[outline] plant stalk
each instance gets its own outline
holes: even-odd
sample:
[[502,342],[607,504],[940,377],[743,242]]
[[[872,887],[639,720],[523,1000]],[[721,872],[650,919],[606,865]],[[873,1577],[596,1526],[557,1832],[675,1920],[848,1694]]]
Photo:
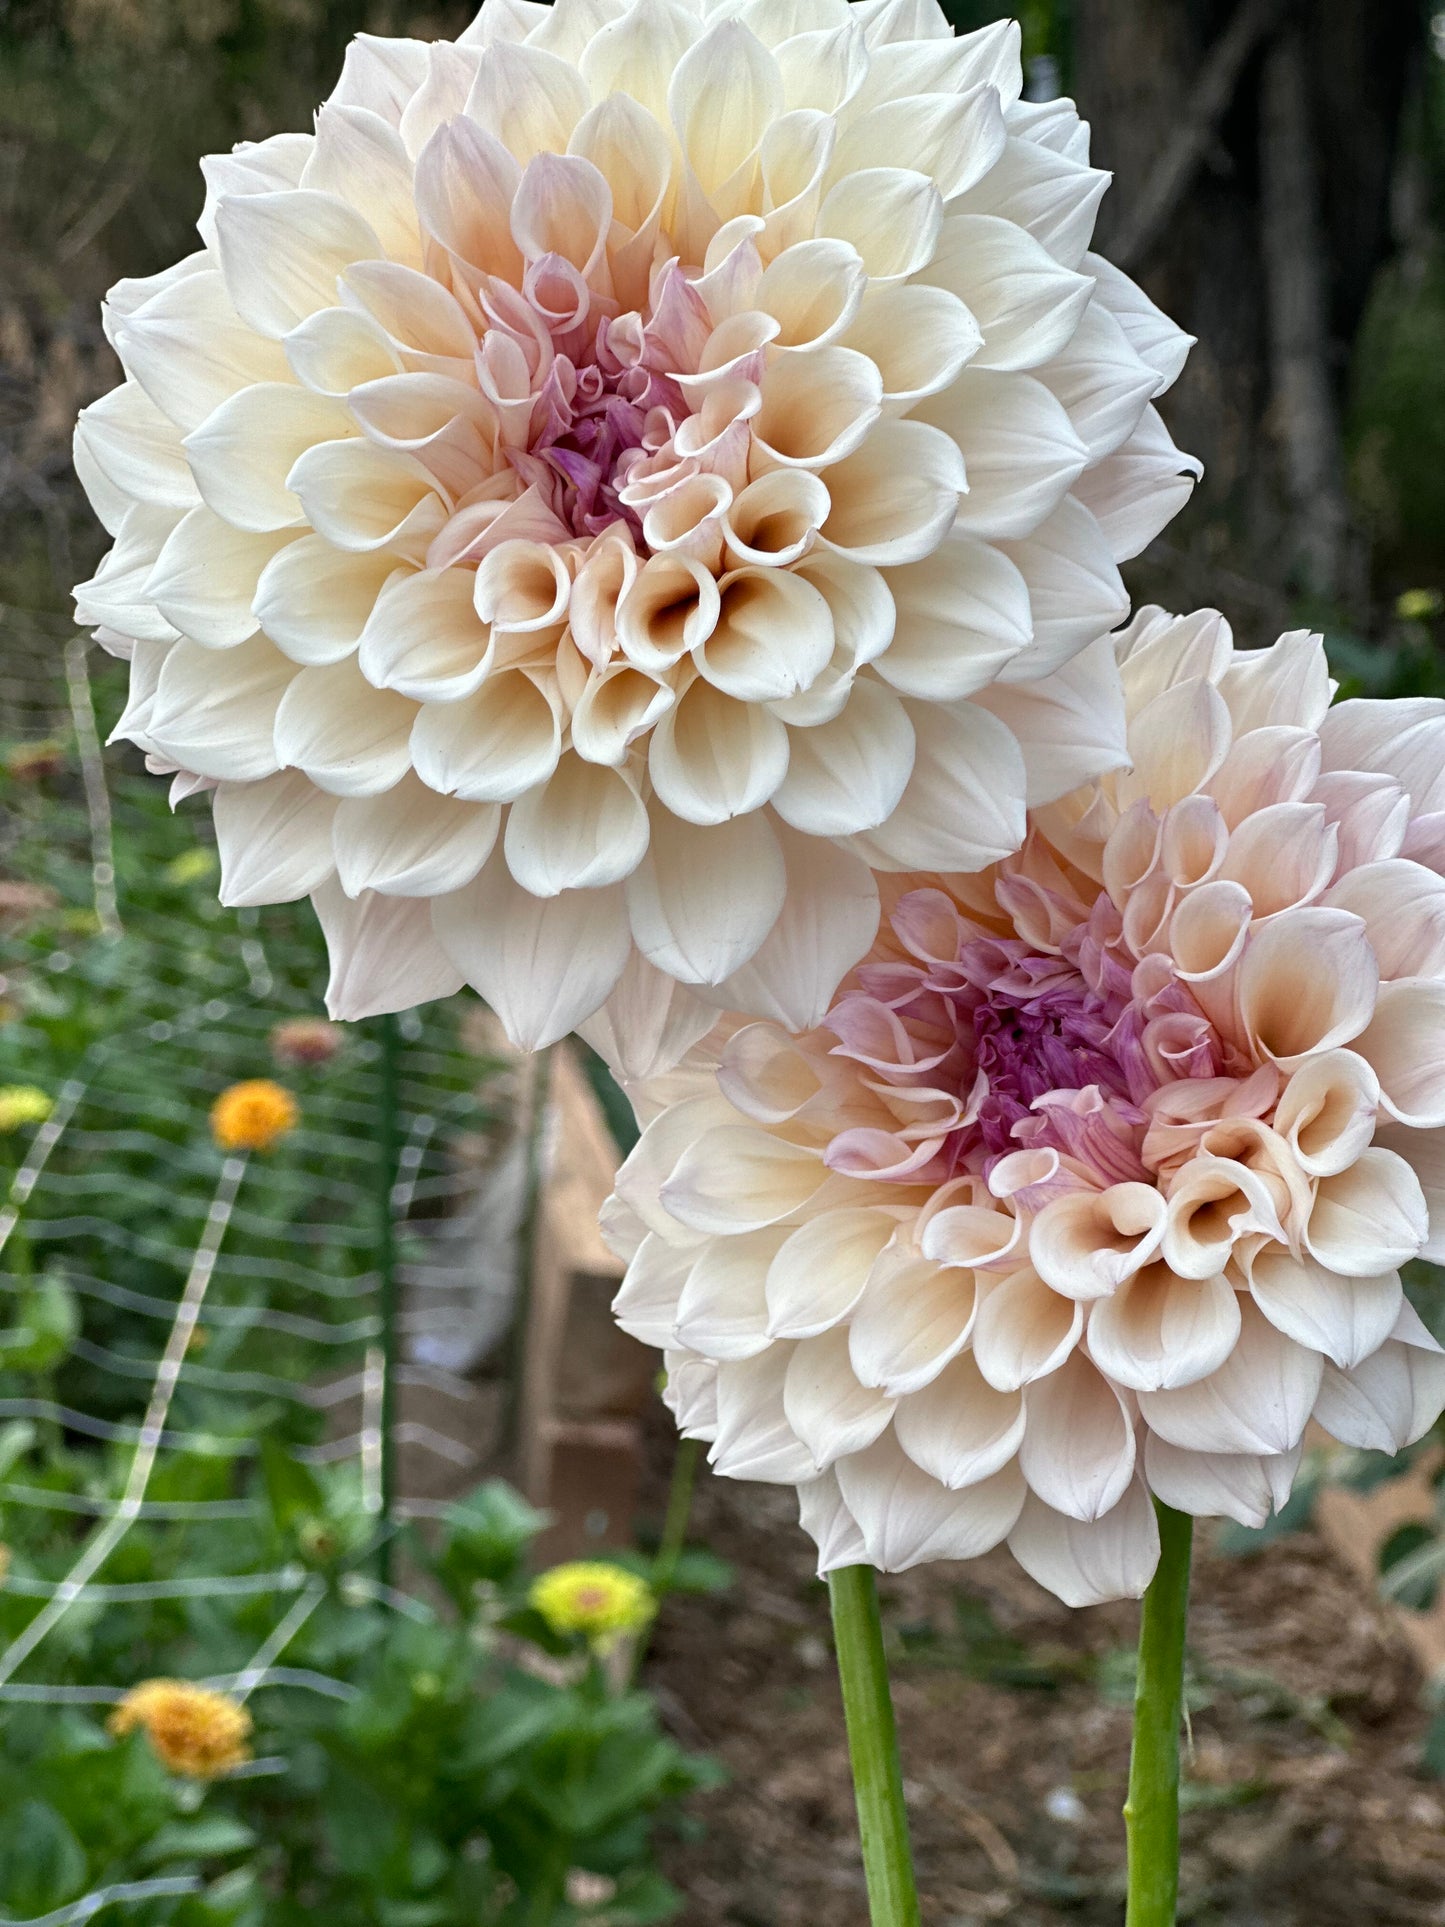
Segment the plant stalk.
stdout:
[[397,1487],[397,1403],[399,1355],[399,1311],[394,1204],[400,1152],[400,1072],[401,1042],[397,1016],[388,1013],[381,1018],[379,1109],[377,1127],[377,1186],[379,1210],[376,1231],[380,1297],[382,1372],[379,1421],[380,1433],[380,1541],[378,1549],[379,1578],[384,1586],[390,1584]]
[[920,1917],[913,1870],[895,1724],[874,1574],[868,1565],[837,1569],[828,1575],[836,1649],[851,1759],[872,1927],[919,1927]]
[[1190,1574],[1193,1518],[1156,1502],[1161,1544],[1159,1563],[1142,1605],[1129,1787],[1124,1811],[1128,1845],[1128,1891],[1126,1927],[1175,1927],[1179,1879],[1179,1738],[1183,1712],[1184,1649]]

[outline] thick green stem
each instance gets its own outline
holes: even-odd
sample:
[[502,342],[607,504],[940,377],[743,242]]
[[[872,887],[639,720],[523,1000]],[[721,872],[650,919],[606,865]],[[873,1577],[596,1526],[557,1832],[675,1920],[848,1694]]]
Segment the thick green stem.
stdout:
[[1159,1564],[1142,1602],[1133,1742],[1127,1800],[1124,1809],[1128,1841],[1128,1894],[1126,1927],[1175,1927],[1179,1878],[1179,1737],[1183,1711],[1184,1654],[1193,1520],[1156,1502],[1161,1544]]
[[390,1583],[397,1486],[397,1404],[399,1352],[399,1314],[394,1203],[400,1148],[400,1074],[401,1042],[397,1017],[389,1014],[381,1018],[379,1100],[377,1126],[377,1262],[379,1275],[382,1365],[380,1408],[380,1524],[379,1567],[382,1584]]
[[671,1589],[680,1556],[684,1550],[691,1511],[697,1471],[702,1445],[696,1438],[679,1439],[675,1455],[665,1521],[654,1564],[652,1578],[653,1591],[660,1597]]
[[894,1717],[873,1568],[853,1565],[829,1574],[834,1633],[853,1774],[872,1927],[919,1927],[920,1917],[914,1879]]

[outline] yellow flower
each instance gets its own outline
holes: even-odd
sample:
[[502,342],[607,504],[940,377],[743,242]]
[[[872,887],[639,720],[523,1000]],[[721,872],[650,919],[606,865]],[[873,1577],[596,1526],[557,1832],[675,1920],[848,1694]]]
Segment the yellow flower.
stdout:
[[296,1100],[284,1087],[270,1080],[258,1079],[235,1084],[221,1094],[211,1110],[211,1127],[217,1143],[226,1151],[266,1151],[297,1124],[300,1114]]
[[10,1132],[30,1124],[43,1122],[49,1117],[53,1108],[53,1101],[46,1092],[36,1086],[0,1086],[0,1133]]
[[177,886],[184,886],[205,880],[214,874],[218,867],[218,860],[214,851],[202,844],[178,855],[166,865],[164,875],[167,882]]
[[530,1589],[529,1602],[559,1638],[578,1633],[595,1642],[610,1643],[618,1637],[642,1629],[654,1615],[655,1599],[645,1580],[611,1563],[578,1561],[560,1565],[539,1576]]
[[1445,603],[1439,590],[1431,588],[1417,588],[1400,593],[1396,603],[1396,613],[1403,621],[1428,621],[1440,614]]
[[116,1707],[107,1724],[111,1733],[120,1738],[139,1727],[144,1730],[157,1757],[170,1772],[208,1781],[227,1773],[251,1757],[248,1743],[253,1721],[243,1707],[224,1694],[183,1681],[154,1678],[133,1688]]

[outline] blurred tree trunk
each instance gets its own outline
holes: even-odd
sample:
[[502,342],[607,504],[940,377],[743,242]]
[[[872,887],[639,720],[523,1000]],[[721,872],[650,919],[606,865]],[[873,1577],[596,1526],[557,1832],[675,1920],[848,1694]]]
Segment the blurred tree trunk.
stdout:
[[1204,595],[1223,552],[1240,574],[1328,599],[1358,600],[1362,571],[1344,491],[1339,425],[1350,352],[1376,270],[1390,249],[1390,188],[1409,70],[1423,43],[1423,18],[1412,0],[1154,0],[1074,0],[1074,70],[1080,109],[1095,124],[1095,162],[1115,172],[1115,189],[1105,201],[1098,245],[1132,273],[1199,342],[1168,409],[1175,438],[1206,461],[1206,479],[1190,515],[1190,554],[1175,560],[1170,592]]

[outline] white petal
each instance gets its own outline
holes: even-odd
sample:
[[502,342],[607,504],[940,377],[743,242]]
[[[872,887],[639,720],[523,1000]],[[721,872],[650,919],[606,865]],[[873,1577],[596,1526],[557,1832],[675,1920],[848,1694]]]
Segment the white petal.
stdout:
[[515,880],[536,897],[554,897],[566,889],[592,889],[622,881],[634,871],[646,851],[650,830],[647,810],[625,773],[585,761],[566,753],[546,783],[528,791],[512,805],[507,821],[504,843],[507,864]]
[[1394,1453],[1419,1440],[1435,1423],[1445,1405],[1445,1355],[1391,1340],[1347,1373],[1327,1365],[1314,1413],[1319,1423],[1343,1443],[1362,1449]]
[[624,1086],[666,1074],[715,1024],[717,1011],[659,971],[634,949],[616,987],[600,1010],[576,1028],[585,1041],[598,1051]]
[[348,898],[334,879],[313,892],[312,898],[326,938],[332,966],[326,997],[327,1009],[334,1020],[351,1021],[402,1010],[455,993],[464,981],[434,938],[427,904],[419,900],[384,897],[369,893],[355,899]]
[[1299,1441],[1318,1392],[1323,1359],[1278,1332],[1249,1299],[1241,1300],[1241,1338],[1229,1360],[1219,1371],[1189,1386],[1139,1394],[1140,1409],[1148,1425],[1164,1439],[1187,1450],[1274,1454],[1290,1451]]
[[1417,1256],[1428,1234],[1428,1213],[1420,1183],[1409,1164],[1393,1152],[1372,1145],[1347,1170],[1320,1180],[1303,1239],[1307,1250],[1325,1266],[1350,1278],[1378,1276]]
[[1141,1597],[1153,1576],[1159,1554],[1158,1525],[1143,1479],[1135,1481],[1118,1505],[1103,1517],[1086,1524],[1053,1511],[1036,1498],[1029,1498],[1008,1538],[1010,1551],[1029,1575],[1072,1608],[1118,1599]]
[[850,1329],[850,1349],[855,1373],[863,1384],[881,1389],[892,1397],[905,1397],[927,1386],[966,1345],[972,1328],[979,1295],[971,1272],[936,1265],[905,1251],[887,1251],[876,1261],[867,1287],[853,1314]]
[[764,1287],[770,1261],[783,1234],[770,1228],[733,1237],[709,1239],[701,1246],[690,1269],[676,1308],[677,1337],[684,1346],[716,1361],[744,1359],[760,1355],[769,1345]]
[[1060,402],[1033,376],[968,369],[951,390],[924,403],[916,413],[946,432],[961,450],[968,488],[959,505],[958,527],[979,537],[1017,540],[1030,534],[1055,510],[1086,465],[1088,453]]
[[932,701],[960,699],[985,688],[1032,639],[1033,624],[1028,587],[1018,569],[999,550],[954,528],[930,556],[906,568],[888,572],[886,579],[897,609],[897,627],[891,644],[878,659],[878,674],[904,694]]
[[718,1423],[716,1439],[708,1458],[716,1471],[725,1476],[785,1484],[799,1484],[816,1477],[819,1470],[808,1451],[789,1426],[783,1408],[782,1389],[792,1347],[775,1344],[757,1358],[721,1365],[717,1379]]
[[1014,1465],[960,1492],[952,1494],[917,1468],[890,1437],[885,1437],[867,1452],[842,1460],[837,1467],[840,1493],[862,1532],[869,1562],[884,1571],[900,1571],[932,1561],[975,1558],[999,1544],[1015,1526],[1026,1490]]
[[863,1207],[821,1213],[788,1234],[770,1265],[766,1285],[769,1337],[792,1339],[810,1338],[835,1327],[852,1312],[862,1294],[875,1260],[896,1229],[895,1221],[884,1212]]
[[319,787],[339,796],[371,796],[393,788],[410,767],[409,738],[417,707],[397,695],[372,688],[350,660],[337,664],[294,671],[275,714],[275,751],[282,766],[303,769]]
[[820,1577],[842,1566],[867,1563],[867,1552],[860,1529],[843,1502],[835,1474],[830,1471],[817,1479],[801,1483],[798,1489],[801,1527],[814,1541],[818,1548]]
[[1019,1465],[1031,1490],[1049,1506],[1071,1518],[1089,1522],[1112,1510],[1129,1487],[1136,1463],[1133,1418],[1120,1393],[1081,1352],[1075,1351],[1058,1371],[1033,1383],[1023,1396],[1027,1424],[1019,1450]]
[[463,890],[435,900],[432,912],[436,936],[460,973],[491,1006],[517,1048],[535,1050],[556,1042],[602,1005],[620,978],[630,947],[624,906],[618,889],[574,891],[544,901],[517,886],[497,852],[476,879]]
[[276,646],[299,665],[319,665],[339,661],[354,653],[383,585],[397,569],[401,558],[385,551],[357,554],[335,549],[320,536],[307,535],[288,543],[262,571],[253,605],[258,621]]
[[1072,495],[1024,540],[1002,545],[1002,551],[1022,573],[1028,591],[1033,623],[1033,641],[1002,668],[1001,679],[1008,682],[1026,681],[1055,671],[1127,614],[1129,599],[1113,555],[1093,515]]
[[1391,1270],[1375,1277],[1345,1277],[1309,1260],[1297,1260],[1278,1247],[1265,1246],[1248,1265],[1252,1298],[1272,1324],[1297,1342],[1322,1353],[1342,1369],[1350,1369],[1379,1348],[1391,1334],[1399,1314],[1403,1293],[1398,1273]]
[[755,955],[777,920],[785,899],[785,866],[777,838],[761,815],[742,816],[714,826],[698,827],[654,808],[648,855],[626,883],[628,908],[638,947],[658,968],[686,983],[719,984]]
[[697,1231],[717,1237],[758,1230],[787,1218],[814,1195],[827,1174],[817,1154],[751,1126],[729,1125],[708,1132],[685,1150],[661,1190],[661,1202],[678,1222]]
[[1088,1325],[1090,1355],[1102,1371],[1119,1384],[1143,1392],[1192,1383],[1220,1368],[1232,1352],[1241,1329],[1237,1292],[1222,1275],[1190,1282],[1171,1274],[1163,1263],[1152,1264],[1134,1275],[1113,1296],[1096,1302],[1090,1310]]
[[789,1424],[820,1466],[826,1468],[845,1455],[866,1450],[886,1428],[894,1412],[894,1401],[859,1385],[850,1368],[847,1332],[836,1329],[802,1342],[793,1349],[784,1383],[784,1410]]
[[228,648],[248,639],[260,625],[251,608],[262,571],[293,534],[288,530],[256,534],[235,530],[203,505],[186,513],[165,543],[145,586],[165,618],[190,639],[212,648]]
[[333,874],[332,826],[336,801],[317,789],[299,772],[287,771],[254,783],[222,783],[213,794],[213,817],[222,873],[220,899],[230,907],[294,901],[314,890]]
[[1253,932],[1239,965],[1237,996],[1241,1018],[1254,1050],[1289,1068],[1309,1055],[1352,1042],[1366,1028],[1375,1007],[1379,974],[1362,923],[1345,912],[1309,907],[1286,911]]
[[631,1260],[611,1309],[620,1329],[641,1342],[662,1349],[674,1343],[678,1301],[692,1261],[692,1252],[672,1247],[652,1232],[646,1235]]
[[338,402],[285,383],[267,382],[244,388],[222,404],[186,437],[185,450],[202,497],[213,511],[236,528],[259,532],[300,526],[307,514],[287,480],[297,461],[312,445],[357,432],[354,424]]
[[1128,762],[1124,711],[1111,638],[1104,635],[1052,674],[1028,683],[1002,682],[980,692],[974,701],[1003,722],[1018,741],[1023,755],[1027,781],[1026,798],[1029,808],[1040,808]]
[[561,748],[561,720],[556,690],[522,669],[492,675],[474,695],[459,702],[423,705],[413,728],[411,750],[414,767],[424,783],[441,793],[454,793],[468,800],[509,801],[546,781],[557,765]]
[[1024,1404],[1018,1393],[999,1393],[983,1379],[971,1354],[965,1353],[956,1358],[933,1383],[902,1401],[895,1412],[894,1432],[900,1446],[919,1468],[951,1490],[973,1485],[1003,1469],[1016,1455],[1025,1431]]
[[274,774],[280,765],[274,745],[275,720],[281,700],[297,670],[259,634],[224,654],[224,673],[219,675],[217,654],[187,641],[178,643],[166,654],[148,730],[156,749],[183,769],[222,780],[252,781]]
[[1060,1368],[1082,1336],[1084,1317],[1083,1304],[1054,1292],[1027,1266],[992,1284],[981,1294],[971,1352],[986,1382],[1000,1392],[1012,1392]]
[[1017,850],[1023,839],[1025,775],[1019,744],[1005,725],[972,703],[904,705],[914,726],[916,747],[913,771],[897,810],[884,826],[855,838],[853,848],[875,868],[887,871],[933,870],[973,872]]
[[389,896],[436,897],[460,889],[474,878],[493,850],[500,823],[500,810],[496,804],[468,804],[437,795],[409,773],[395,788],[381,795],[347,798],[336,811],[334,834],[337,873],[348,897],[370,889]]
[[927,270],[927,279],[961,297],[976,320],[984,337],[974,365],[1001,371],[1021,371],[1039,367],[1061,351],[1076,330],[1093,293],[1092,279],[1060,266],[1040,243],[1011,220],[990,216],[952,215],[945,220],[937,252]]
[[1372,1020],[1355,1040],[1355,1048],[1379,1076],[1382,1108],[1400,1122],[1419,1129],[1445,1127],[1445,980],[1405,979],[1381,984]]
[[1227,1517],[1255,1530],[1265,1523],[1274,1507],[1274,1493],[1265,1458],[1255,1455],[1185,1451],[1149,1432],[1144,1439],[1144,1470],[1148,1487],[1164,1504],[1195,1517]]
[[333,195],[308,188],[221,199],[216,212],[218,258],[229,295],[240,317],[263,335],[279,339],[316,310],[336,304],[337,275],[352,262],[382,258],[386,252],[372,227],[355,209]]

